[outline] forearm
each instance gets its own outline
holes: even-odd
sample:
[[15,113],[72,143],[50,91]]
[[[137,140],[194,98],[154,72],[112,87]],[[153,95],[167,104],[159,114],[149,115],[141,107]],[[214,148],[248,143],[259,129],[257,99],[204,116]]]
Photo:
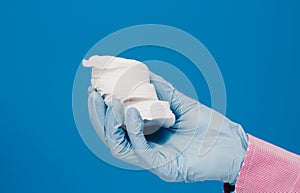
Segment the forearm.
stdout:
[[249,142],[248,148],[244,162],[239,174],[236,184],[236,193],[243,192],[300,192],[300,156],[299,156],[269,143],[252,136],[248,134]]

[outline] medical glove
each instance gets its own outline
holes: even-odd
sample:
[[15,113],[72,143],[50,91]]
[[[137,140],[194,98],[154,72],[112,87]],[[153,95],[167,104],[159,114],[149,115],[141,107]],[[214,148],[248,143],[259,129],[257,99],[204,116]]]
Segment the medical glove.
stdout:
[[[231,184],[235,184],[247,150],[248,139],[246,134],[240,125],[230,120],[216,111],[181,93],[168,82],[161,77],[151,73],[150,78],[151,82],[155,87],[159,100],[168,101],[171,109],[176,117],[176,121],[174,125],[169,128],[161,128],[156,132],[150,135],[143,135],[144,123],[139,112],[134,108],[128,109],[125,118],[123,107],[120,101],[114,100],[106,107],[102,97],[96,90],[90,89],[88,102],[89,114],[94,127],[102,140],[110,150],[113,156],[119,159],[142,168],[148,169],[165,181],[174,182],[193,182],[207,180],[217,180]],[[121,127],[126,124],[127,132]]]

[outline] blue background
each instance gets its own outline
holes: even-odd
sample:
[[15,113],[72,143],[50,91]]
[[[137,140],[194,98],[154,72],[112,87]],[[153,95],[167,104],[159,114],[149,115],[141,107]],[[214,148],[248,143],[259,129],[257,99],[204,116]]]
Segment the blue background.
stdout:
[[[201,182],[192,184],[163,182],[151,173],[144,171],[129,171],[113,167],[101,161],[90,152],[81,139],[77,131],[72,112],[72,89],[74,77],[79,64],[87,51],[99,40],[110,33],[127,26],[148,23],[156,23],[174,26],[189,32],[200,40],[209,50],[216,60],[222,72],[227,91],[227,116],[243,125],[247,132],[294,152],[300,154],[299,128],[300,102],[300,76],[300,47],[300,20],[299,3],[295,0],[285,1],[211,1],[207,2],[185,1],[178,3],[155,1],[142,2],[138,1],[129,2],[99,1],[26,1],[15,0],[7,2],[1,2],[0,11],[1,28],[0,33],[1,59],[0,82],[1,93],[0,98],[0,145],[1,149],[0,166],[0,193],[26,192],[30,193],[51,192],[155,192],[221,192],[221,182]],[[131,50],[127,54],[139,59],[156,59],[172,61],[170,51],[154,48],[146,48],[139,50]],[[191,70],[186,72],[190,73],[193,84],[198,83],[198,94],[202,94],[201,103],[210,104],[206,83]],[[184,64],[185,58],[175,60]],[[149,49],[153,49],[150,54]]]

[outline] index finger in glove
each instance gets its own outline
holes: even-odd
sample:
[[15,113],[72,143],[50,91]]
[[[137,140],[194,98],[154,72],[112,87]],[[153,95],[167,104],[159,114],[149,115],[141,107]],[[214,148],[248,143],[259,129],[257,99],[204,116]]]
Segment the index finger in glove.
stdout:
[[132,154],[132,150],[131,145],[126,136],[126,132],[122,129],[122,125],[124,124],[124,108],[122,104],[119,100],[113,99],[111,103],[109,105],[106,114],[105,127],[107,130],[108,136],[107,138],[109,146],[111,152],[115,157],[124,159],[124,160]]
[[89,93],[88,102],[88,106],[89,116],[92,123],[98,135],[101,139],[105,145],[107,145],[106,132],[104,125],[105,116],[106,112],[106,106],[103,99],[99,93],[96,91],[94,90]]

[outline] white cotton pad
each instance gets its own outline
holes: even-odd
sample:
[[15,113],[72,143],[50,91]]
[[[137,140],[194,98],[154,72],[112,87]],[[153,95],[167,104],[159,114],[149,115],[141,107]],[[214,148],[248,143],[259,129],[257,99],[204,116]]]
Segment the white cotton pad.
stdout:
[[140,113],[144,121],[145,128],[144,129],[144,134],[151,134],[161,127],[167,128],[171,126],[175,123],[175,117],[171,110],[168,102],[158,100],[154,86],[150,84],[149,71],[147,67],[144,63],[134,60],[111,56],[101,56],[95,55],[86,60],[81,61],[84,67],[92,67],[91,87],[99,91],[104,98],[105,103],[109,104],[113,98],[118,99],[123,103],[125,115],[129,107],[135,107]]

